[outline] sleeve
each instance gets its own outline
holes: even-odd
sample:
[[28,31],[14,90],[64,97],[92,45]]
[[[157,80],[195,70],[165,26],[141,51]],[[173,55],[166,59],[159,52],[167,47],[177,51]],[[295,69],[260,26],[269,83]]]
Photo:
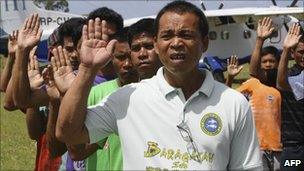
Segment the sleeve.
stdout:
[[[113,106],[116,106],[113,100],[108,99],[110,98],[106,98],[98,104],[94,106],[89,107],[87,111],[87,114],[85,122],[86,127],[89,133],[90,143],[95,143],[102,139],[103,139],[109,136],[110,134],[115,133],[117,134],[118,132],[117,124],[116,119],[115,112],[113,112]],[[117,106],[116,108],[116,113],[117,111]]]
[[233,138],[231,142],[230,148],[230,159],[229,163],[228,170],[262,170],[262,162],[260,154],[259,144],[254,123],[251,110],[248,103],[246,101],[246,104],[241,102],[241,105],[244,110],[245,111],[239,111],[243,113],[239,118],[241,118],[235,123],[237,124],[235,128]]

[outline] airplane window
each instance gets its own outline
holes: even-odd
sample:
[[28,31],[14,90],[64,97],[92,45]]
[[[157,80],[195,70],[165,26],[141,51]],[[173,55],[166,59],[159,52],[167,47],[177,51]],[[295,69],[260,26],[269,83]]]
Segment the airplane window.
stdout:
[[212,40],[216,40],[217,38],[217,33],[214,31],[210,31],[209,34],[209,39]]
[[244,30],[243,34],[245,39],[249,39],[251,36],[251,31],[249,30]]
[[229,35],[230,33],[229,32],[225,30],[226,31],[222,31],[221,33],[221,37],[224,41],[225,40],[229,39]]

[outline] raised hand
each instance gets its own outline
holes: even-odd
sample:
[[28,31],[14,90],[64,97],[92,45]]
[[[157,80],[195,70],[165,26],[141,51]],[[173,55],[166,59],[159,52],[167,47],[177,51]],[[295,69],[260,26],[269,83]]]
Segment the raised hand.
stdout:
[[55,84],[54,77],[54,75],[52,67],[49,65],[48,67],[43,70],[42,74],[44,82],[46,86],[46,89],[47,93],[51,100],[56,100],[61,98],[60,93],[58,89]]
[[[12,34],[13,35],[9,34],[8,43],[8,53],[11,54],[15,54],[17,49],[17,40],[19,32],[18,30],[14,30]],[[9,56],[13,56],[15,55],[11,55]]]
[[115,42],[117,42],[114,40],[108,41],[109,38],[107,24],[103,19],[102,23],[99,18],[96,18],[94,22],[94,20],[89,20],[88,27],[86,24],[83,28],[82,36],[83,40],[81,47],[80,54],[81,60],[81,64],[86,67],[92,69],[97,70],[106,65],[111,59]]
[[43,83],[43,79],[40,73],[39,69],[39,65],[37,59],[37,55],[36,57],[35,52],[37,48],[38,47],[34,47],[31,51],[29,56],[28,71],[28,75],[30,86],[32,90],[40,89]]
[[274,27],[272,25],[272,19],[269,17],[264,17],[263,19],[258,21],[257,33],[257,37],[262,39],[264,40],[268,38],[273,32],[274,31]]
[[300,32],[300,27],[298,23],[294,23],[291,28],[290,28],[286,37],[284,41],[283,46],[285,48],[290,48],[295,47],[298,43],[301,37]]
[[240,73],[240,72],[243,68],[243,66],[239,66],[238,63],[238,59],[236,55],[232,55],[230,59],[231,60],[227,59],[227,68],[228,76],[233,77],[234,77]]
[[54,79],[55,83],[58,89],[61,94],[65,94],[65,93],[70,87],[76,76],[75,75],[73,72],[72,66],[67,53],[66,50],[59,46],[58,48],[54,48],[53,51],[52,50],[54,56],[51,59],[52,69],[53,67]]
[[18,47],[21,48],[26,48],[31,49],[35,46],[37,45],[40,40],[42,33],[42,32],[40,29],[40,23],[38,14],[32,14],[31,16],[26,19],[22,27],[19,31],[18,40]]

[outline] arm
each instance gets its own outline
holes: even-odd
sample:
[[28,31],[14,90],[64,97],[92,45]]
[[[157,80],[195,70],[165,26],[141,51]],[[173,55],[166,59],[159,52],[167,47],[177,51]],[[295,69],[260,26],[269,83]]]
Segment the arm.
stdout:
[[5,92],[4,101],[4,106],[3,104],[4,109],[5,109],[9,111],[13,111],[18,109],[18,107],[14,104],[13,97],[12,91],[13,93],[12,86],[12,81],[10,78],[9,84],[8,82],[7,88]]
[[94,153],[99,149],[99,145],[96,143],[92,143],[94,144],[86,144],[88,145],[83,144],[75,145],[71,145],[67,146],[70,156],[72,160],[77,161],[83,160],[85,159]]
[[266,17],[261,20],[258,21],[257,34],[256,44],[251,57],[249,69],[250,71],[250,75],[260,80],[264,80],[266,79],[261,68],[261,50],[263,46],[264,41],[271,35],[274,29],[272,26],[272,20],[268,17]]
[[238,66],[238,59],[236,55],[232,55],[230,59],[231,60],[227,59],[227,71],[228,75],[227,73],[226,85],[229,87],[231,87],[233,82],[234,77],[238,75],[241,71],[243,67],[244,66]]
[[35,15],[31,15],[25,22],[22,28],[19,32],[18,41],[18,47],[16,53],[16,58],[12,73],[13,97],[15,104],[19,107],[27,108],[27,107],[48,105],[48,98],[45,92],[41,89],[31,90],[31,87],[27,70],[30,50],[39,42],[42,33],[39,29],[39,18],[37,14]]
[[45,129],[45,127],[44,116],[42,116],[37,108],[28,108],[26,111],[26,121],[29,137],[33,140],[34,140],[38,141],[40,136],[44,133]]
[[2,72],[2,74],[0,86],[0,91],[5,92],[11,77],[13,65],[15,60],[15,55],[17,47],[17,44],[18,30],[17,31],[13,31],[13,34],[11,35],[9,35],[8,44],[8,53],[9,55],[7,59],[6,64]]
[[81,62],[79,68],[79,72],[74,81],[71,87],[67,92],[64,97],[61,104],[59,112],[60,112],[57,123],[56,130],[56,136],[65,143],[69,145],[78,144],[84,144],[89,142],[89,138],[88,131],[84,123],[85,121],[87,110],[87,100],[90,90],[92,84],[95,76],[98,70],[107,64],[111,59],[115,42],[116,41],[112,40],[108,43],[108,36],[106,30],[107,30],[105,21],[100,22],[99,17],[94,20],[96,21],[90,20],[88,26],[85,25],[83,28],[83,35],[82,33],[83,41],[80,52]]
[[277,87],[282,90],[289,91],[291,90],[290,86],[287,79],[288,75],[287,76],[288,56],[293,48],[298,44],[300,37],[301,39],[300,30],[300,26],[297,24],[293,24],[291,28],[290,28],[286,37],[283,44],[283,52],[282,52],[278,68],[277,81]]

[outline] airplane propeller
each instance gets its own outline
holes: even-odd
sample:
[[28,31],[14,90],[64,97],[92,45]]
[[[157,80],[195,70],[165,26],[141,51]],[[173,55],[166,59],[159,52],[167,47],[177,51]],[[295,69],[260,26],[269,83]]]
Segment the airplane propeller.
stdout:
[[[201,8],[202,6],[203,11],[206,11],[206,8],[202,0],[201,4]],[[225,4],[221,3],[218,8],[219,9],[221,9],[225,6],[223,5]]]
[[[292,3],[287,7],[295,7],[298,1],[299,0],[293,0]],[[275,7],[276,6],[277,6],[276,0],[271,0],[271,1]]]

